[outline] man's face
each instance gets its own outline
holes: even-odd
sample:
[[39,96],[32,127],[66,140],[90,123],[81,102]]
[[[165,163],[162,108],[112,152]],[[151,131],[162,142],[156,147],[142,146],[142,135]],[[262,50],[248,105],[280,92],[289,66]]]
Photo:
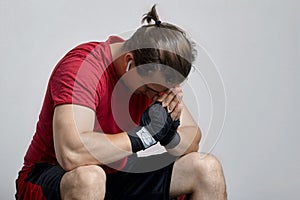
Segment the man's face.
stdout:
[[148,76],[142,76],[138,74],[137,76],[140,76],[139,80],[141,81],[140,83],[142,86],[137,89],[135,93],[138,93],[146,95],[148,98],[152,99],[161,95],[169,89],[169,87],[167,87],[167,84],[165,78],[160,71],[158,71]]
[[148,98],[153,99],[155,98],[153,97],[158,97],[168,90],[168,88],[164,86],[157,84],[152,83],[150,84],[146,84],[141,87],[137,89],[137,93],[141,93],[147,96]]
[[176,85],[172,86],[168,84],[167,83],[165,76],[158,70],[147,75],[142,75],[138,72],[137,68],[134,64],[134,61],[131,65],[131,66],[129,71],[125,73],[125,76],[122,76],[122,80],[129,90],[136,94],[142,94],[153,100],[154,97],[157,97],[161,95],[169,89],[175,86]]

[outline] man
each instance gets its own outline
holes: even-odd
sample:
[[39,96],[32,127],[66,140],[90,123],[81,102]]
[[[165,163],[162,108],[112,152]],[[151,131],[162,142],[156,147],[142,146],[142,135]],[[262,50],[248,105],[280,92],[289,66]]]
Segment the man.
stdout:
[[[201,136],[200,130],[182,102],[183,95],[180,84],[189,74],[194,55],[192,43],[187,39],[184,31],[173,25],[159,21],[154,5],[152,9],[144,18],[148,23],[137,30],[130,39],[125,41],[119,37],[111,36],[106,42],[92,42],[80,45],[68,52],[55,68],[50,78],[44,102],[34,137],[25,157],[25,162],[17,180],[17,199],[154,199],[167,199],[186,194],[192,199],[226,199],[225,183],[221,165],[213,155],[204,155],[197,152]],[[166,153],[142,158],[137,157],[136,153],[148,148],[159,143],[165,148]]]

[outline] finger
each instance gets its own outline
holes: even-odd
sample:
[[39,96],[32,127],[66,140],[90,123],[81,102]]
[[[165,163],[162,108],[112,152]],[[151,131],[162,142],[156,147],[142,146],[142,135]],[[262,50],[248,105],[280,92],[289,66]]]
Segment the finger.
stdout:
[[183,91],[179,92],[176,94],[176,99],[177,97],[178,102],[181,102],[183,98],[183,92],[181,92]]
[[178,100],[174,99],[173,99],[172,103],[171,101],[167,108],[169,113],[173,112],[175,108],[179,102]]
[[162,94],[162,95],[157,98],[157,101],[162,102],[165,100],[169,93],[171,93],[171,90],[167,90],[167,91]]
[[178,119],[178,113],[174,111],[170,114],[170,115],[172,119],[173,121],[174,119],[174,121]]
[[177,104],[177,105],[172,113],[175,113],[173,114],[173,118],[171,113],[171,116],[174,121],[175,120],[181,119],[180,118],[182,112],[183,106],[183,105],[184,104],[181,103]]
[[169,106],[169,105],[174,99],[176,102],[176,94],[175,94],[172,92],[171,91],[165,99],[164,98],[163,105],[165,106]]
[[176,95],[173,99],[169,104],[168,107],[168,111],[171,112],[172,112],[177,105],[177,104],[181,102],[183,98],[183,94],[181,90],[180,92],[176,94]]
[[178,94],[176,93],[181,93],[182,91],[182,89],[180,85],[178,86],[177,86],[171,89],[173,93]]
[[181,100],[183,96],[183,92],[181,86],[179,85],[180,86],[176,86],[173,91],[176,95],[180,102],[180,100]]

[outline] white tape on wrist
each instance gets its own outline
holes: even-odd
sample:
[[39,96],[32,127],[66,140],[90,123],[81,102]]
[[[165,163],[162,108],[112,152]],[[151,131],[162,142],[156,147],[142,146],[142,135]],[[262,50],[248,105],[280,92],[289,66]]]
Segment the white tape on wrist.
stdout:
[[145,127],[143,127],[136,133],[141,140],[145,148],[147,148],[157,143],[150,133],[149,132]]

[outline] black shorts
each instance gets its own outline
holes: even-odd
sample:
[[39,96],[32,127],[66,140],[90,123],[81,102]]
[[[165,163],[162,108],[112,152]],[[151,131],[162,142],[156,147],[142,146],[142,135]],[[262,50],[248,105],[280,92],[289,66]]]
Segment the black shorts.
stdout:
[[[173,168],[173,164],[176,158],[165,153],[163,154],[140,158],[135,156],[129,156],[127,164],[123,171],[107,175],[105,200],[168,200],[169,196],[171,177]],[[34,199],[36,200],[45,198],[49,200],[60,200],[60,182],[65,172],[60,166],[43,163],[41,164],[36,164],[32,171],[28,173],[28,175],[23,183],[17,182],[17,191],[16,198],[23,199]],[[160,162],[168,163],[163,167],[161,168]],[[155,172],[151,170],[155,168]]]

